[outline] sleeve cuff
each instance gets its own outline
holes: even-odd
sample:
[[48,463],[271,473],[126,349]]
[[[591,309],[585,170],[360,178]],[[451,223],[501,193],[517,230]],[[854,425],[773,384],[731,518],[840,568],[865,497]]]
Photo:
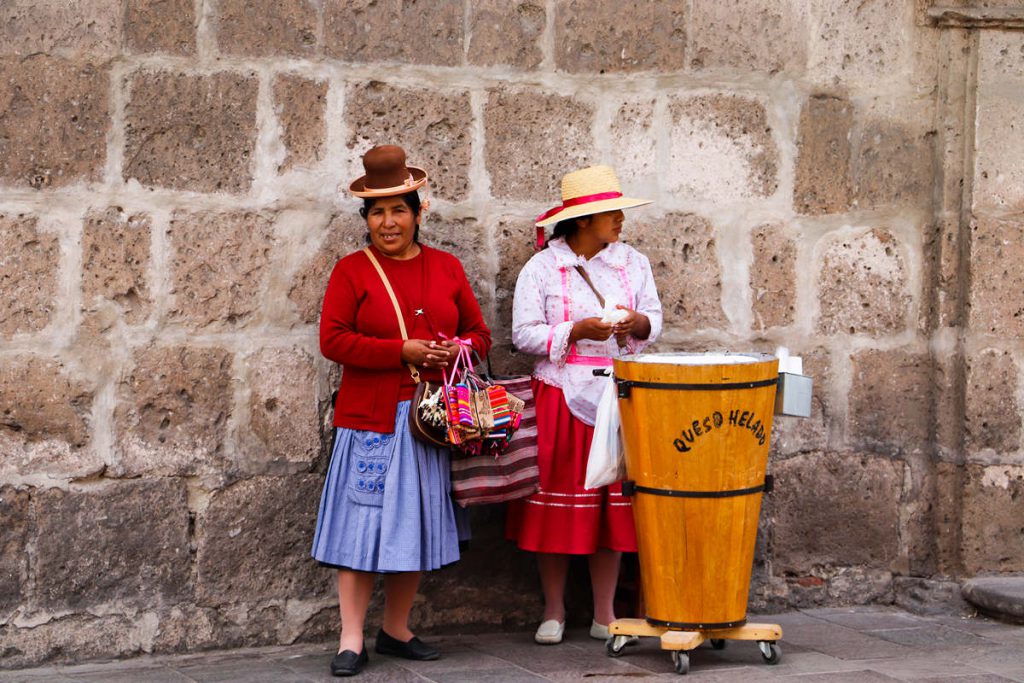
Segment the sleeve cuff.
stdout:
[[637,354],[650,344],[650,340],[642,340],[629,335],[626,340],[624,348],[629,354]]
[[573,321],[566,321],[552,327],[549,334],[548,347],[548,355],[550,361],[559,365],[563,365],[568,352],[570,335],[573,325]]
[[385,343],[387,344],[386,351],[387,355],[393,357],[394,359],[393,365],[400,366],[405,366],[401,358],[401,357],[404,340],[399,339],[397,340],[387,340]]

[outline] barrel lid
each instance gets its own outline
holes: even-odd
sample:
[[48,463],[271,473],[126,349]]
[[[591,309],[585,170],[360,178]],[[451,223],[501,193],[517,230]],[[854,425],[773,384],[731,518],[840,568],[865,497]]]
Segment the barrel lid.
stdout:
[[616,360],[643,363],[652,363],[682,365],[730,365],[763,362],[772,360],[776,357],[769,354],[754,352],[713,352],[697,353],[664,352],[660,353],[652,353],[634,354],[620,357]]

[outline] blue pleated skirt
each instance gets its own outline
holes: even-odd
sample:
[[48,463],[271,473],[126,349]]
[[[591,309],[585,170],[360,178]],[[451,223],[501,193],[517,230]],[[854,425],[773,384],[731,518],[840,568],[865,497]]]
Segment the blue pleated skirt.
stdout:
[[348,569],[372,572],[396,572],[433,570],[459,560],[459,538],[468,538],[468,524],[465,511],[454,506],[450,494],[449,451],[416,441],[408,431],[409,400],[398,403],[394,432],[390,434],[343,428],[336,429],[336,439],[322,495],[312,550],[313,557],[322,563]]

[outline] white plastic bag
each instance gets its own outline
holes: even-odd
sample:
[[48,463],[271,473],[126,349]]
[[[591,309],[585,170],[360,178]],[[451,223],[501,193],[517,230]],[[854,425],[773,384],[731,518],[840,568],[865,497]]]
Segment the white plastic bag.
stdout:
[[626,475],[620,431],[620,419],[615,382],[609,378],[599,401],[595,423],[593,439],[589,455],[584,486],[588,489],[594,489],[621,481]]

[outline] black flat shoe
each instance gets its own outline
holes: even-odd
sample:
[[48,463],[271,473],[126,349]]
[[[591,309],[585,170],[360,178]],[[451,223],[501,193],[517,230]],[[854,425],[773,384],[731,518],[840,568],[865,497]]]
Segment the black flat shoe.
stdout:
[[415,636],[406,642],[399,641],[389,635],[381,629],[376,636],[375,653],[400,657],[410,660],[423,661],[437,660],[440,656],[440,652],[436,649],[429,646]]
[[368,661],[368,656],[366,648],[364,643],[361,653],[357,654],[350,650],[345,650],[335,655],[330,666],[332,676],[350,676],[358,674]]

